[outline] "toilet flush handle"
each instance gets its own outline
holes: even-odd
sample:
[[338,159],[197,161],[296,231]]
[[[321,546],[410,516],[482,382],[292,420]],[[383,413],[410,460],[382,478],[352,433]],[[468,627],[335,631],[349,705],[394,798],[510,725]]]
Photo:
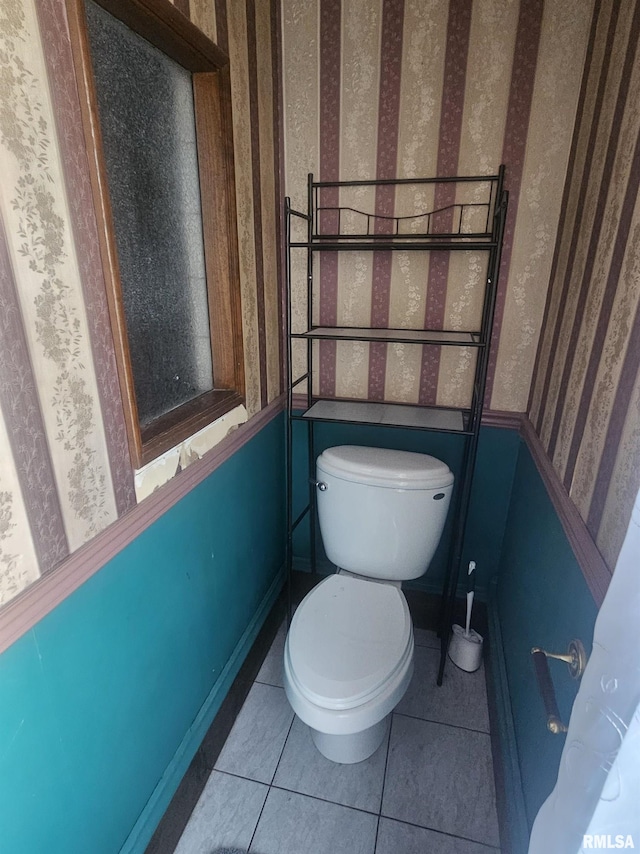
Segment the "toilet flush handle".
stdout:
[[319,491],[326,491],[328,487],[326,483],[321,481],[313,481],[314,485],[316,486]]

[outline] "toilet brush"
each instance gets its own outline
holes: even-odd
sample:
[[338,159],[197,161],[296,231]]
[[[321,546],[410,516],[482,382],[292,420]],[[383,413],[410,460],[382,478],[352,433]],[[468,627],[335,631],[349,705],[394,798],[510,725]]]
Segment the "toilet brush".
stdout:
[[474,561],[470,561],[468,569],[467,605],[466,615],[465,638],[469,638],[470,634],[470,625],[472,608],[473,604],[475,585],[475,577],[474,572],[476,565]]
[[449,658],[461,669],[468,672],[472,672],[478,669],[481,662],[483,637],[470,627],[475,585],[475,573],[476,563],[472,561],[468,565],[467,580],[467,595],[466,622],[464,630],[459,624],[452,627],[452,635],[449,646]]

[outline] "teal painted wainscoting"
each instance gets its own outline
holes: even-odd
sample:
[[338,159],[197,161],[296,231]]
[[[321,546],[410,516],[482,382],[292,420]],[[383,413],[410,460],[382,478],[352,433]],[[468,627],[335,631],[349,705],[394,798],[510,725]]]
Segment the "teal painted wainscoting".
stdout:
[[[481,430],[463,561],[475,560],[477,564],[476,591],[479,599],[486,601],[489,579],[497,574],[520,440],[517,430],[484,426]],[[317,423],[315,429],[316,456],[325,448],[343,444],[365,445],[428,453],[444,461],[457,476],[460,469],[463,447],[461,437],[448,434],[360,425]],[[451,541],[453,514],[450,513],[438,548],[426,575],[411,583],[412,587],[432,593],[440,593],[446,568],[448,549]],[[307,462],[306,425],[295,422],[294,430],[295,511],[299,512],[306,502]],[[294,541],[294,558],[298,568],[308,568],[310,553],[309,526],[303,523],[297,529]],[[332,571],[325,557],[318,533],[318,558],[321,571]]]
[[[505,751],[506,796],[513,799],[512,829],[515,833],[514,854],[526,851],[527,836],[539,808],[554,786],[565,736],[552,734],[547,730],[543,703],[539,694],[529,651],[535,645],[553,652],[565,652],[571,639],[580,638],[590,654],[597,608],[537,468],[525,443],[521,442],[506,525],[497,589],[491,617],[502,642],[502,650],[497,650],[504,677],[495,683],[499,691],[498,705],[511,720],[502,720],[502,746]],[[562,719],[567,724],[579,684],[571,678],[565,664],[551,661],[550,668]],[[518,817],[517,800],[522,802],[524,816]]]
[[281,585],[285,538],[283,421],[281,414],[0,657],[0,849],[8,854],[112,854],[118,850],[142,852],[245,657]]

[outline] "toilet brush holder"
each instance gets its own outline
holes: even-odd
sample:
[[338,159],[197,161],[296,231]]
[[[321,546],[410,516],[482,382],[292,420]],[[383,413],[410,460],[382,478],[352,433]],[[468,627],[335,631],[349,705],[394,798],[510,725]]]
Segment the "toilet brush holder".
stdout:
[[462,626],[453,624],[448,653],[449,657],[454,664],[461,669],[467,672],[472,672],[476,670],[480,667],[482,656],[483,637],[472,629],[467,634]]

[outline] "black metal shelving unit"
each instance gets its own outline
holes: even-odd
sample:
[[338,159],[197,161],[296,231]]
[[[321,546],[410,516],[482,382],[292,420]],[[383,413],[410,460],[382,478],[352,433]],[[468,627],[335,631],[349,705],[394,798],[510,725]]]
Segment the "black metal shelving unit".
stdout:
[[[508,197],[504,184],[505,166],[494,175],[366,181],[318,182],[308,175],[307,212],[292,209],[289,197],[285,199],[286,283],[287,313],[287,424],[286,429],[287,501],[287,564],[290,613],[293,533],[309,513],[312,569],[315,573],[316,537],[315,462],[314,423],[319,422],[340,422],[346,424],[364,424],[458,434],[464,439],[464,450],[455,503],[451,510],[454,514],[453,535],[441,598],[440,619],[441,651],[438,684],[442,683],[450,634],[474,472],[483,405]],[[370,251],[376,250],[438,252],[476,251],[488,254],[482,301],[482,312],[478,328],[470,331],[355,327],[327,327],[314,323],[314,255],[321,252]],[[314,341],[354,341],[396,343],[424,346],[477,348],[472,397],[467,408],[455,408],[328,398],[314,394]],[[404,216],[383,216],[353,207],[322,204],[325,194],[384,187],[392,191],[405,185],[447,185],[470,189],[471,201],[456,202],[435,210]],[[293,519],[293,421],[307,424],[309,498],[306,507]],[[292,251],[306,252],[306,329],[292,332]],[[306,341],[306,370],[299,376],[293,377],[293,341]],[[304,401],[294,400],[295,389],[306,383]],[[292,239],[296,221],[303,233]]]

